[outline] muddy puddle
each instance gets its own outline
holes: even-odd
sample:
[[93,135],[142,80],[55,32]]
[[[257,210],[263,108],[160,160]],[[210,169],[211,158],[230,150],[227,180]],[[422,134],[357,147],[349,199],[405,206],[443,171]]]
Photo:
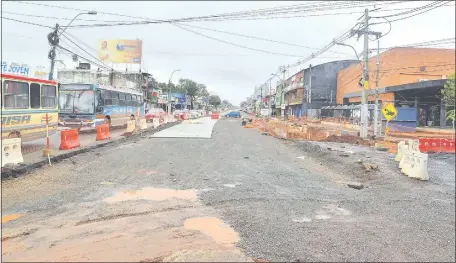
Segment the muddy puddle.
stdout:
[[215,217],[199,217],[197,218],[191,218],[184,221],[184,228],[192,230],[197,230],[211,237],[216,243],[226,246],[234,246],[239,240],[239,235],[231,228],[226,224],[225,224],[219,219]]
[[113,196],[104,199],[104,202],[111,203],[126,201],[139,200],[144,200],[161,201],[171,199],[180,199],[192,201],[196,201],[197,197],[195,190],[180,190],[165,188],[159,188],[147,187],[140,190],[136,190],[124,191],[120,192]]
[[2,216],[1,222],[2,224],[7,222],[10,221],[17,219],[23,216],[23,214],[12,214],[10,215]]

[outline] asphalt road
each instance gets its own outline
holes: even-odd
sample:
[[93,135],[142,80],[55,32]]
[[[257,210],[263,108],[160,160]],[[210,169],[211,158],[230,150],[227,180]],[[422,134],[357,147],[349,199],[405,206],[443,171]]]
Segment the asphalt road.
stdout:
[[211,139],[149,138],[114,145],[81,155],[22,177],[2,182],[2,215],[9,221],[3,224],[3,261],[45,260],[88,261],[197,261],[204,260],[245,261],[259,258],[272,261],[455,261],[455,206],[454,178],[448,183],[419,182],[406,177],[382,172],[365,176],[373,179],[369,188],[357,190],[346,187],[342,182],[349,179],[344,171],[350,170],[349,165],[339,167],[338,160],[321,156],[317,158],[294,143],[263,135],[254,129],[242,128],[239,120],[220,120],[215,126]]

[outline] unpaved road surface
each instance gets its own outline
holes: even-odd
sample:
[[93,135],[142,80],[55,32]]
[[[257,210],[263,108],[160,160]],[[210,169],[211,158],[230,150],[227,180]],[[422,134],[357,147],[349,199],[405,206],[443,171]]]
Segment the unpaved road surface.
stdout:
[[[239,120],[220,120],[216,125],[211,139],[152,138],[134,139],[121,145],[108,146],[72,158],[21,177],[2,182],[2,255],[4,261],[138,261],[148,262],[173,261],[251,261],[258,259],[275,261],[455,261],[455,208],[454,174],[424,183],[396,173],[393,156],[386,153],[340,153],[330,142],[315,148],[303,144],[281,140],[241,127]],[[368,159],[379,160],[379,171],[363,172],[355,160],[360,156],[370,155]],[[361,181],[366,187],[361,190],[349,189],[345,183],[353,180]],[[454,164],[454,159],[439,160],[435,165]]]

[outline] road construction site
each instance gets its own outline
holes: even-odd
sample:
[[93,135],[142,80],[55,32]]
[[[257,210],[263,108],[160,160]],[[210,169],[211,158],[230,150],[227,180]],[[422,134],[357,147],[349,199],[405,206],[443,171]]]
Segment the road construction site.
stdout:
[[[17,178],[11,177],[2,181],[2,256],[5,261],[132,261],[155,262],[209,261],[252,262],[285,261],[455,261],[455,185],[454,154],[429,154],[428,163],[429,180],[420,180],[402,174],[395,159],[397,154],[358,144],[277,137],[257,126],[258,121],[253,121],[242,127],[240,119],[222,118],[216,121],[206,118],[212,125],[191,122],[171,124],[160,131],[150,130],[142,136],[135,135],[30,171]],[[192,133],[178,125],[192,125]],[[196,138],[208,133],[211,129],[211,138]],[[185,131],[181,138],[176,138],[179,131]]]

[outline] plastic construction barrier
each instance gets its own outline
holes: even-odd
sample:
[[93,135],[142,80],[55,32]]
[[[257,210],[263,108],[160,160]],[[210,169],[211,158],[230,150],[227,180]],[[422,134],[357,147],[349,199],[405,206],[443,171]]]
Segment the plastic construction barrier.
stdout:
[[21,150],[21,138],[11,138],[9,139],[2,139],[2,167],[7,164],[14,164],[23,163],[24,161]]
[[160,122],[159,118],[153,118],[152,121],[154,129],[155,128],[159,127],[160,123]]
[[78,130],[77,129],[73,129],[71,130],[67,130],[61,131],[61,141],[59,149],[62,150],[66,150],[75,148],[80,147],[79,134]]
[[134,132],[134,131],[136,128],[136,121],[134,120],[131,120],[127,121],[127,128],[126,133],[130,133]]
[[110,139],[110,133],[109,126],[108,124],[104,124],[96,127],[96,140],[98,141],[103,140]]
[[420,138],[419,141],[419,151],[422,152],[426,153],[430,152],[441,153],[455,153],[455,140],[448,139],[434,138]]
[[146,119],[140,119],[139,122],[139,126],[140,128],[138,129],[143,130],[147,129],[147,123]]
[[409,149],[408,146],[405,141],[400,141],[397,145],[397,153],[395,157],[395,161],[398,162],[400,162],[403,157],[403,154],[404,150],[408,150]]
[[219,114],[217,113],[212,113],[211,115],[211,119],[219,119]]
[[423,153],[415,151],[409,149],[405,149],[401,160],[399,164],[399,168],[401,169],[401,172],[412,178],[415,178],[421,180],[425,180],[425,181],[429,180],[428,167],[428,154]]

